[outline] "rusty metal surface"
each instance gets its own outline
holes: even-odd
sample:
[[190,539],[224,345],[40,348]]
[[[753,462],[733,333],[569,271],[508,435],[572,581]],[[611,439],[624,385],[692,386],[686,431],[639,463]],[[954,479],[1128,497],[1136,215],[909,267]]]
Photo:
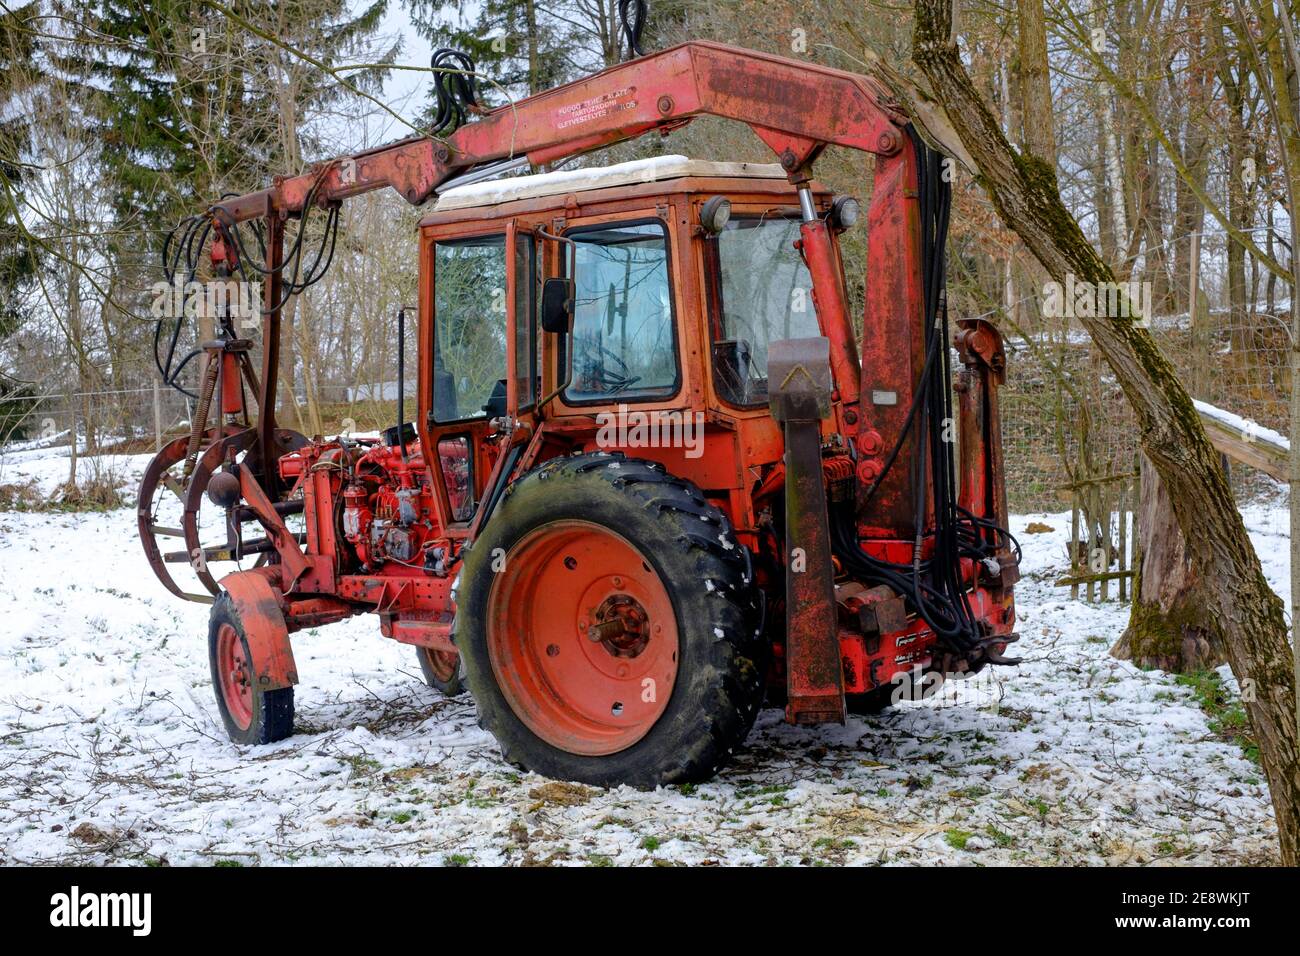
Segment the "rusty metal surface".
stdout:
[[290,590],[313,566],[302,552],[295,537],[288,529],[273,503],[258,483],[250,467],[240,466],[238,472],[242,496],[261,522],[274,546],[288,577],[286,584]]
[[[925,358],[920,230],[915,151],[906,137],[899,153],[877,160],[871,203],[867,213],[866,301],[864,310],[859,415],[859,488],[866,490],[876,481],[904,426]],[[914,507],[910,475],[917,437],[908,437],[897,460],[869,501],[860,500],[859,521],[872,537],[911,537],[914,524]]]
[[821,458],[821,420],[830,414],[831,372],[829,359],[830,343],[824,338],[773,341],[769,346],[769,399],[773,417],[783,425],[785,442],[786,677],[787,697],[786,718],[790,723],[842,722],[845,716],[844,690],[833,583],[834,573]]
[[536,165],[639,136],[653,129],[678,127],[697,115],[714,115],[750,124],[777,150],[778,158],[793,173],[829,143],[888,156],[904,146],[899,129],[907,120],[888,105],[890,98],[872,79],[840,70],[715,43],[692,41],[623,64],[499,108],[461,127],[443,142],[414,138],[328,161],[298,176],[281,178],[269,189],[222,201],[216,207],[225,221],[240,222],[278,212],[300,212],[318,179],[317,202],[323,205],[379,188],[392,187],[413,205],[425,201],[441,183],[472,166],[525,154]]
[[277,595],[266,575],[258,571],[246,571],[226,575],[219,584],[229,595],[240,618],[251,656],[257,689],[264,691],[288,687],[299,682],[287,627]]

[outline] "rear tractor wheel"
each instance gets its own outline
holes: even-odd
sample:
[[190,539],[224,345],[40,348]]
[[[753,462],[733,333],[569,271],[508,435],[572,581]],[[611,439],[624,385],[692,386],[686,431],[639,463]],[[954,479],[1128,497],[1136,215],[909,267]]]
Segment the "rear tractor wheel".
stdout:
[[626,784],[647,788],[708,778],[745,741],[761,702],[763,676],[758,603],[748,551],[736,541],[729,520],[690,483],[670,476],[659,464],[607,454],[588,454],[549,461],[510,487],[465,560],[461,578],[455,638],[483,726],[495,735],[507,760],[547,776],[604,786]]
[[224,592],[215,599],[211,612],[209,637],[211,674],[219,711],[230,739],[236,743],[250,745],[268,744],[289,737],[293,731],[294,700],[292,687],[270,690],[259,690],[254,674],[255,668],[244,627],[231,599]]

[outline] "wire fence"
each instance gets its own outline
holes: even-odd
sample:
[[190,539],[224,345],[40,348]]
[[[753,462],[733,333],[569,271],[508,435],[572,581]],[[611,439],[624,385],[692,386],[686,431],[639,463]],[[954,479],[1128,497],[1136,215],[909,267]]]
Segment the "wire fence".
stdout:
[[[1136,511],[1137,490],[1124,480],[1140,468],[1139,437],[1135,417],[1113,375],[1076,318],[1045,314],[1036,308],[1015,316],[1015,333],[1007,327],[1008,381],[1001,394],[1008,497],[1013,512],[1058,512],[1079,506],[1084,512],[1080,540],[1070,543],[1072,564],[1101,540],[1108,554],[1103,572],[1113,578],[1119,573],[1108,557],[1112,541],[1122,541],[1127,508]],[[1238,425],[1246,442],[1267,430],[1284,442],[1291,432],[1290,305],[1282,289],[1251,276],[1248,261],[1234,283],[1228,277],[1229,265],[1221,237],[1186,237],[1182,258],[1175,243],[1167,252],[1171,261],[1196,262],[1196,271],[1181,294],[1176,286],[1147,283],[1141,293],[1149,308],[1142,318],[1192,397]],[[1283,551],[1290,531],[1286,487],[1260,470],[1224,456],[1233,490],[1251,533],[1275,538]]]
[[[68,445],[73,434],[82,452],[143,453],[157,450],[165,442],[188,432],[194,405],[193,399],[167,386],[155,383],[145,387],[86,391],[25,391],[18,394],[0,395],[0,453]],[[334,435],[344,432],[372,432],[395,424],[397,389],[395,381],[314,386],[309,393],[301,388],[290,398],[282,395],[277,415],[281,424],[308,434]],[[415,383],[409,380],[403,389],[408,420],[415,414]]]

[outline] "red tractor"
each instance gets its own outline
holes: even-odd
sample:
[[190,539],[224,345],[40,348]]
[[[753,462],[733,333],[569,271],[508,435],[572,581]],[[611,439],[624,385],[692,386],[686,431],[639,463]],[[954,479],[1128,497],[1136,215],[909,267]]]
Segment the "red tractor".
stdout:
[[[462,122],[445,138],[417,138],[328,162],[257,193],[223,200],[193,220],[164,253],[173,272],[205,250],[218,274],[263,280],[261,377],[234,322],[224,317],[204,349],[192,434],[163,449],[144,479],[138,517],[148,557],[168,588],[186,597],[168,565],[186,562],[213,597],[209,653],[218,706],[233,741],[265,744],[291,734],[297,670],[290,635],[364,612],[377,613],[383,636],[415,646],[428,681],[450,695],[467,688],[508,761],[549,776],[604,785],[652,786],[707,778],[742,744],[767,693],[793,723],[842,722],[847,711],[874,711],[920,674],[971,672],[1003,658],[1013,635],[1017,547],[1007,532],[997,402],[1005,361],[996,329],[980,320],[948,322],[943,273],[950,192],[943,162],[869,78],[717,44],[692,41],[492,111],[477,108],[457,54],[444,54],[443,113]],[[387,185],[416,205],[437,197],[419,224],[418,413],[375,438],[307,439],[275,424],[280,314],[287,299],[320,276],[344,198]],[[775,153],[780,165],[717,164],[667,157],[610,167],[492,180],[525,164],[545,165],[654,131],[665,135],[705,113],[745,122]],[[875,178],[865,218],[852,197],[832,195],[811,178],[814,161],[830,143],[875,153]],[[856,225],[869,231],[861,353],[849,314],[839,236]],[[160,328],[164,375],[177,380],[176,335]],[[304,239],[312,213],[326,226],[315,253]],[[162,503],[177,496],[178,519],[165,524]],[[199,540],[209,525],[225,533],[218,545]],[[184,550],[164,551],[167,536],[183,538]]]

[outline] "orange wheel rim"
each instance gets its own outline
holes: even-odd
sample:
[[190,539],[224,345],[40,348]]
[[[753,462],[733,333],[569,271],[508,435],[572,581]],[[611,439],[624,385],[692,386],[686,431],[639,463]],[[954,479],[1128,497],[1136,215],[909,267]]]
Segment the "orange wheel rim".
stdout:
[[459,664],[459,654],[453,651],[442,651],[429,648],[420,648],[432,673],[440,681],[449,682],[457,675]]
[[219,684],[227,710],[233,721],[241,729],[246,729],[251,725],[253,708],[252,695],[252,676],[242,640],[231,624],[223,623],[218,630],[217,641],[217,657]]
[[677,622],[670,596],[656,571],[636,547],[614,531],[585,521],[569,520],[553,522],[528,534],[507,553],[490,589],[487,634],[489,656],[498,685],[512,710],[534,734],[551,745],[571,753],[593,756],[608,755],[626,749],[646,735],[664,712],[677,677],[679,642]]

